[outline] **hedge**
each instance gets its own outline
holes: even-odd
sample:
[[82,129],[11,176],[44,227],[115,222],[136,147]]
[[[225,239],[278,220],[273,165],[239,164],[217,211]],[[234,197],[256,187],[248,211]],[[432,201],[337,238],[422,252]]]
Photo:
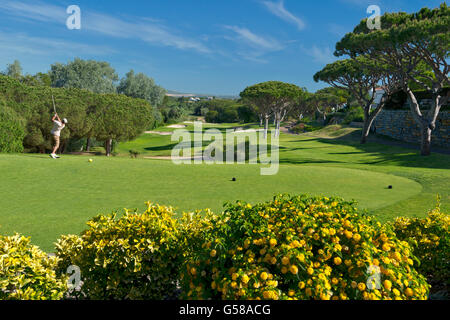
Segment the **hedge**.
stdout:
[[[145,100],[131,98],[124,95],[114,94],[96,94],[82,89],[51,88],[44,86],[28,86],[12,78],[0,75],[0,107],[3,103],[7,108],[12,109],[20,118],[24,119],[23,128],[25,132],[23,139],[23,147],[31,151],[43,152],[51,148],[51,136],[50,132],[53,125],[51,119],[54,113],[52,101],[52,94],[55,98],[57,111],[61,117],[69,118],[69,122],[66,129],[61,132],[62,147],[70,139],[93,138],[99,141],[106,141],[110,139],[118,141],[125,141],[133,139],[151,126],[154,121],[154,112],[152,106]],[[16,140],[20,138],[22,134],[16,133]]]
[[58,276],[55,270],[58,260],[56,257],[50,257],[37,247],[30,244],[30,239],[17,234],[9,237],[0,236],[0,300],[55,300],[62,299],[67,290],[67,283],[65,275]]
[[25,134],[24,122],[15,111],[10,108],[6,106],[6,104],[0,96],[0,152],[7,153],[19,153],[23,151],[23,141]]
[[416,259],[409,244],[399,240],[393,232],[372,218],[359,213],[353,204],[334,198],[298,196],[292,197],[284,195],[275,197],[273,201],[255,205],[245,203],[229,204],[225,212],[216,223],[216,227],[206,237],[202,247],[194,252],[182,274],[183,297],[189,299],[261,300],[266,299],[334,300],[363,299],[367,300],[392,299],[426,299],[430,288],[423,277],[414,268]]
[[[449,216],[435,209],[424,219],[409,219],[399,218],[394,222],[382,224],[373,217],[357,210],[354,203],[337,198],[279,195],[271,201],[255,204],[240,202],[226,205],[224,213],[217,215],[208,210],[177,215],[173,208],[148,203],[146,212],[140,213],[128,209],[124,214],[100,215],[87,222],[87,229],[79,235],[62,236],[56,244],[56,257],[49,257],[22,236],[0,237],[0,299],[132,299],[234,299],[339,300],[412,300],[429,298],[430,287],[425,278],[448,285]],[[81,290],[68,292],[67,271],[71,266],[77,266],[81,273]]]

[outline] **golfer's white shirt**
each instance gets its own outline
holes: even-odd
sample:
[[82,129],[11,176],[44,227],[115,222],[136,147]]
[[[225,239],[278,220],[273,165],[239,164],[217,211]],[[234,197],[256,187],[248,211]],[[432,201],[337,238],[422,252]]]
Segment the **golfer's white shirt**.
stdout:
[[51,132],[51,134],[56,136],[60,136],[61,131],[65,126],[65,124],[63,124],[60,122],[56,120],[54,120],[54,126]]

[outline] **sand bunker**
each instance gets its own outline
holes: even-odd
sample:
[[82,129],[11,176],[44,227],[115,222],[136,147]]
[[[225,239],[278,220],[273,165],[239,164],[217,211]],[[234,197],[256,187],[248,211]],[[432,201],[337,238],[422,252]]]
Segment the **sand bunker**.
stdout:
[[172,135],[174,133],[172,132],[167,132],[151,131],[145,131],[146,134],[154,134],[164,136]]
[[186,128],[186,125],[169,125],[171,126],[167,126],[167,128],[175,128],[177,129]]
[[239,130],[235,130],[234,133],[242,133],[253,132],[257,132],[264,131],[264,129],[257,129],[257,130],[255,129],[241,130],[237,129]]

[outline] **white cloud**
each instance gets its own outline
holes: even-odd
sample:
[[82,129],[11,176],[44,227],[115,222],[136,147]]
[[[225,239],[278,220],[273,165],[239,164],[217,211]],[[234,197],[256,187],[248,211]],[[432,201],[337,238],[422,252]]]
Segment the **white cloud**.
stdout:
[[209,49],[199,41],[194,39],[190,39],[176,34],[163,25],[155,23],[150,23],[149,20],[138,22],[129,22],[107,15],[88,12],[85,16],[86,23],[85,21],[82,27],[88,30],[114,37],[123,38],[136,38],[148,43],[167,46],[185,50],[194,50],[203,53],[210,53]]
[[61,54],[65,55],[69,52],[73,53],[82,54],[101,55],[113,53],[116,51],[108,47],[104,46],[89,45],[81,43],[63,40],[38,37],[33,37],[19,33],[6,33],[0,32],[0,48],[10,55],[12,52],[24,54],[44,55],[48,55],[48,51],[54,54]]
[[256,63],[268,63],[267,59],[264,59],[263,56],[270,52],[280,51],[284,49],[284,45],[283,45],[278,41],[270,37],[258,35],[246,28],[235,26],[223,26],[227,29],[233,31],[234,35],[232,36],[225,36],[225,39],[236,42],[241,44],[236,53],[239,58],[246,60]]
[[[177,34],[165,26],[158,20],[147,18],[138,19],[137,21],[130,22],[108,15],[86,11],[81,8],[82,20],[82,29],[117,38],[138,39],[153,45],[161,45],[186,50],[192,50],[203,53],[210,53],[209,49],[199,41],[195,39],[191,39]],[[60,23],[64,24],[68,16],[64,7],[49,5],[39,2],[32,3],[17,1],[1,0],[0,7],[6,13],[15,17],[19,17],[34,21]]]
[[63,22],[67,19],[67,15],[65,11],[65,8],[57,6],[45,4],[38,1],[31,3],[16,1],[2,0],[0,3],[0,8],[3,12],[13,16],[26,18],[30,20],[34,20],[46,22],[55,21]]
[[262,1],[263,4],[271,13],[285,21],[290,23],[296,25],[299,30],[303,30],[305,27],[305,22],[301,19],[290,12],[285,8],[283,0],[278,1],[280,2]]
[[225,28],[234,31],[238,35],[238,39],[242,41],[251,46],[265,50],[272,51],[279,50],[283,48],[281,44],[277,41],[271,38],[257,35],[246,28],[242,28],[237,26],[225,26]]
[[310,48],[302,48],[303,51],[307,54],[312,57],[315,62],[323,64],[328,64],[333,62],[337,60],[337,59],[333,54],[332,50],[328,47],[320,48],[315,45]]

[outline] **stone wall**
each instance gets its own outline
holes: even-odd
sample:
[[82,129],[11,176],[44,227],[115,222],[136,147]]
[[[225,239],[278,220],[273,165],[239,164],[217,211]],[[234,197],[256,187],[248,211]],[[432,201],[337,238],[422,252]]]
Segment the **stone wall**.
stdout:
[[[374,131],[378,134],[384,135],[399,140],[411,143],[420,144],[421,138],[421,133],[418,126],[413,118],[412,113],[408,110],[382,110],[374,122],[373,127]],[[450,149],[450,111],[441,111],[436,123],[436,128],[433,132],[432,137],[432,146],[443,148]]]

